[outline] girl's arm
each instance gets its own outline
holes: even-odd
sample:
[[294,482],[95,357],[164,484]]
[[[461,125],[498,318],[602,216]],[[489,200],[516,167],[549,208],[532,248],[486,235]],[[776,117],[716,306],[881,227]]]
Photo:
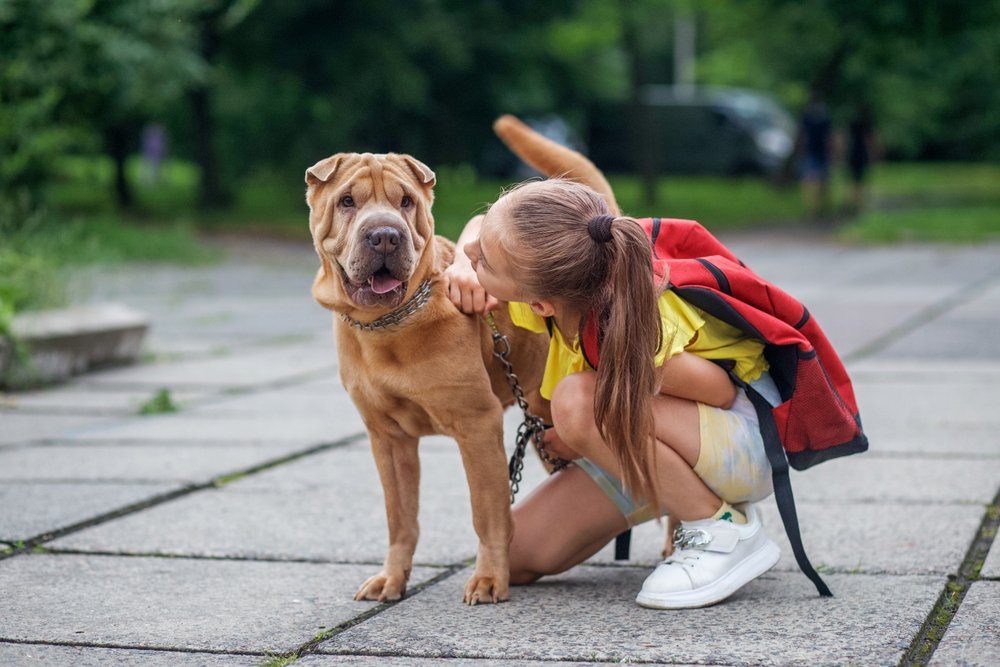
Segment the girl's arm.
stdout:
[[468,314],[479,313],[486,315],[498,305],[498,300],[486,292],[479,282],[474,267],[463,249],[468,242],[478,239],[481,227],[483,216],[479,215],[469,221],[457,241],[453,263],[443,272],[448,296],[459,309]]
[[736,398],[736,388],[725,370],[708,360],[688,352],[682,352],[671,357],[661,366],[660,385],[660,393],[691,400],[728,410]]

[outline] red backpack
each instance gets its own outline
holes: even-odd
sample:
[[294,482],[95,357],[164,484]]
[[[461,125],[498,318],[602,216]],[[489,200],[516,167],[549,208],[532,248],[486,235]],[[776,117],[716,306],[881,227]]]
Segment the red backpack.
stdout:
[[[689,303],[765,343],[764,354],[783,403],[773,408],[764,398],[732,373],[733,362],[717,362],[727,368],[737,385],[744,387],[758,414],[764,445],[772,470],[775,497],[794,555],[802,571],[813,581],[821,595],[833,595],[808,561],[802,544],[787,466],[802,470],[829,459],[865,451],[869,443],[864,435],[852,386],[842,362],[808,310],[790,295],[756,275],[701,225],[689,220],[649,218],[637,220],[651,239],[654,273],[659,281],[669,274],[668,288]],[[598,361],[598,325],[592,318],[583,329],[582,349],[588,362],[596,369]]]

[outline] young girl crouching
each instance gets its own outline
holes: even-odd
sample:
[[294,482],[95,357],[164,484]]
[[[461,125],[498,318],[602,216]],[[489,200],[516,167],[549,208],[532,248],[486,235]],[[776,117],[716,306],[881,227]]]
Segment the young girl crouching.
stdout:
[[[502,195],[484,216],[472,219],[461,236],[455,261],[445,274],[451,299],[466,312],[484,313],[506,300],[513,323],[536,332],[553,331],[540,394],[550,400],[554,426],[545,437],[545,450],[575,463],[553,475],[513,509],[515,529],[511,552],[511,582],[523,585],[582,563],[624,530],[666,512],[675,525],[672,553],[647,577],[636,599],[641,606],[670,609],[706,606],[721,601],[778,563],[780,549],[765,535],[753,504],[772,494],[771,475],[754,407],[715,359],[734,362],[733,372],[776,406],[780,400],[763,355],[763,344],[684,301],[654,280],[649,239],[633,218],[612,216],[603,197],[586,185],[557,179],[524,184]],[[597,322],[599,362],[595,371],[579,343],[589,321]]]

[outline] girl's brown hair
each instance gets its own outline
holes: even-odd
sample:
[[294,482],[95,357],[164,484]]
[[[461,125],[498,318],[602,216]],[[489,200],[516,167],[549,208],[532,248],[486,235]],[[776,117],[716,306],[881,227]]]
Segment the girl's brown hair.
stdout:
[[599,355],[594,404],[597,428],[621,465],[624,484],[654,503],[656,495],[649,442],[653,432],[652,399],[658,389],[658,377],[653,359],[662,342],[662,328],[657,302],[663,288],[654,282],[649,238],[634,219],[623,216],[601,225],[604,241],[594,240],[589,225],[596,216],[612,216],[605,200],[591,188],[568,180],[556,179],[524,183],[500,198],[506,225],[498,229],[495,236],[521,289],[533,299],[553,301],[581,318],[577,333],[580,341],[588,319],[597,318]]

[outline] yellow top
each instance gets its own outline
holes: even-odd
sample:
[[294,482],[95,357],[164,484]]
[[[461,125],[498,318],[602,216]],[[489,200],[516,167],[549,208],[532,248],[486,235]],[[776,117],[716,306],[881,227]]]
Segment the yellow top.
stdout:
[[[724,322],[684,301],[669,289],[663,293],[658,302],[662,323],[664,344],[655,356],[655,366],[660,366],[669,358],[682,351],[687,351],[707,359],[729,359],[735,362],[734,373],[746,382],[756,380],[770,367],[763,355],[764,344]],[[577,339],[570,344],[558,330],[554,328],[540,392],[544,398],[551,399],[554,388],[565,377],[573,373],[593,369],[586,361]],[[547,332],[545,319],[531,310],[526,303],[509,302],[508,307],[512,322],[516,325],[536,333]]]

